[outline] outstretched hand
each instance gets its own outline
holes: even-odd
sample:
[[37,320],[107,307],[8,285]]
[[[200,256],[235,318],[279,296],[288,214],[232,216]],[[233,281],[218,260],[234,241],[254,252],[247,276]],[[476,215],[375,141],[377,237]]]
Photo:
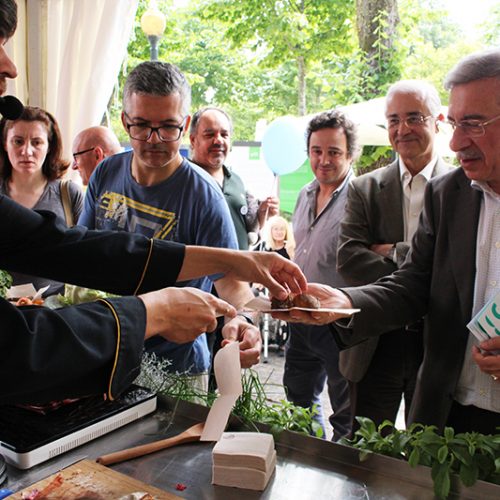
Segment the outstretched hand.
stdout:
[[139,297],[144,303],[147,313],[146,330],[145,339],[158,334],[170,341],[180,344],[195,340],[201,333],[214,331],[217,326],[217,317],[224,316],[231,318],[236,315],[236,309],[231,305],[213,295],[191,287],[179,288],[172,287],[140,295]]
[[234,252],[234,258],[229,262],[230,266],[230,271],[225,275],[229,275],[238,280],[260,283],[268,289],[272,295],[282,299],[286,298],[290,292],[297,293],[302,293],[307,287],[307,282],[305,277],[300,269],[296,264],[274,252]]
[[298,266],[289,260],[282,257],[275,252],[259,252],[241,251],[199,246],[186,246],[185,255],[182,267],[177,279],[183,281],[203,276],[221,273],[225,276],[231,277],[235,280],[260,283],[270,290],[270,294],[284,300],[289,292],[300,293],[306,290],[307,286],[306,278]]
[[[293,309],[288,312],[278,312],[272,313],[272,317],[288,322],[301,323],[315,325],[323,325],[331,323],[349,315],[343,313],[335,312],[305,311]],[[321,308],[336,309],[349,309],[353,307],[349,297],[339,290],[326,285],[315,283],[309,283],[307,289],[307,293],[317,298],[321,304]]]

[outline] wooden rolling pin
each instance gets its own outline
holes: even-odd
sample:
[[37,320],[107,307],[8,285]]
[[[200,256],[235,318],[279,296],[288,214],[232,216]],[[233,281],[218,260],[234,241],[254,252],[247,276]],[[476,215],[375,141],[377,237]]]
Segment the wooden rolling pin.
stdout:
[[145,455],[181,444],[191,442],[199,441],[204,427],[204,423],[198,423],[175,436],[161,440],[127,449],[101,456],[96,459],[97,462],[103,465],[109,465]]

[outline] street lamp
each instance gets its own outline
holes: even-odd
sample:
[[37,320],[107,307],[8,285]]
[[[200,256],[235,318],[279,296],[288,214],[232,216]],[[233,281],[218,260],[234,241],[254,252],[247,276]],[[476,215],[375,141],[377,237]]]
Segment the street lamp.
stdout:
[[148,38],[150,45],[150,59],[154,61],[158,60],[158,42],[164,31],[166,26],[166,21],[165,17],[158,8],[157,5],[156,0],[150,0],[149,7],[144,13],[141,18],[141,28]]

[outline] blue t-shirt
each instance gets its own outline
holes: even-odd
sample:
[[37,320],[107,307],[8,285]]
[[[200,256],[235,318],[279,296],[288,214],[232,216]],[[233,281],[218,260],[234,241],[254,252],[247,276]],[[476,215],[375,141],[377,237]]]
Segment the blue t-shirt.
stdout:
[[[185,160],[169,178],[153,186],[144,186],[137,183],[131,175],[132,150],[106,158],[96,169],[90,179],[79,224],[95,229],[117,230],[140,233],[148,237],[194,245],[237,249],[238,245],[234,226],[225,200],[218,185],[204,170]],[[148,351],[154,351],[172,362],[169,369],[174,372],[203,373],[210,367],[210,356],[205,335],[201,335],[193,342],[185,344],[176,344],[157,337],[147,340],[145,346]],[[214,276],[176,284],[180,286],[192,286],[207,292],[211,292]]]

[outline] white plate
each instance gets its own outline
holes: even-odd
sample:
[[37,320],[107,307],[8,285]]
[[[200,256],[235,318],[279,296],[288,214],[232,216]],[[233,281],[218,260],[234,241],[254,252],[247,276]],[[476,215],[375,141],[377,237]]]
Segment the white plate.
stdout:
[[244,307],[244,310],[264,313],[283,312],[288,312],[294,310],[298,310],[312,312],[325,312],[338,314],[342,314],[350,316],[360,311],[360,309],[348,308],[312,308],[296,307],[280,309],[272,309],[270,300],[262,297],[258,297],[248,302]]

